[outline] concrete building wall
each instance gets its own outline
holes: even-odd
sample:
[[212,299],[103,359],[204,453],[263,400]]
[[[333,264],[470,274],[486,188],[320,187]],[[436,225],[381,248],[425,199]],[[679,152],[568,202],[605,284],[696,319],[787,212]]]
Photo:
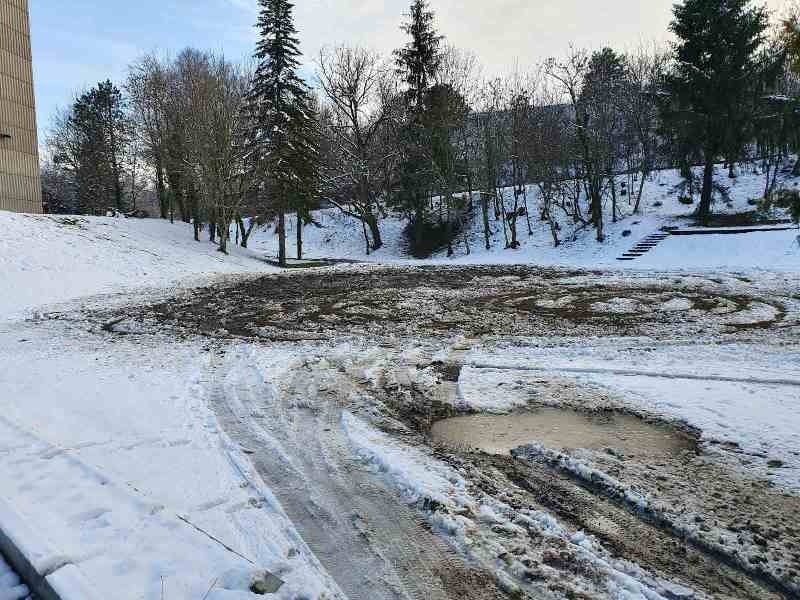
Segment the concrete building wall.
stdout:
[[32,63],[28,4],[27,0],[0,0],[0,210],[8,210],[21,212],[40,213],[42,209]]

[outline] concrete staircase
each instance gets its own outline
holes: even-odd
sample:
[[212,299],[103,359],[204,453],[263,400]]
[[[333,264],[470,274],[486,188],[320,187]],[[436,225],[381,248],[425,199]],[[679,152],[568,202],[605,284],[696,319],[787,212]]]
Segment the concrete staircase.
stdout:
[[632,261],[642,256],[654,248],[671,234],[670,232],[660,231],[660,232],[652,234],[648,236],[638,243],[630,250],[616,259],[620,261]]

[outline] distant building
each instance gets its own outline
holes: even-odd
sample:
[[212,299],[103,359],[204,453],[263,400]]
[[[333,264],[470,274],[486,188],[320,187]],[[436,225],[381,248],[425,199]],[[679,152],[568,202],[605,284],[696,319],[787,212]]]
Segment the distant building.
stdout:
[[42,198],[39,171],[38,147],[34,94],[28,0],[0,0],[0,210],[34,213],[42,213]]

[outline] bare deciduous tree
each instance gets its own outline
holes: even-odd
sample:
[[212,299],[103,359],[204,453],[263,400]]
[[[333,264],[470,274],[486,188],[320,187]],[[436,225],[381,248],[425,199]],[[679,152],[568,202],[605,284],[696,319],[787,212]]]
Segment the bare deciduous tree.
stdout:
[[[317,60],[317,79],[328,103],[322,130],[328,152],[325,181],[329,194],[329,200],[346,214],[361,221],[364,225],[367,253],[383,246],[378,219],[383,211],[379,194],[383,177],[382,171],[386,164],[386,148],[382,145],[381,130],[389,113],[389,103],[385,101],[388,68],[384,60],[375,52],[359,47],[341,46],[321,51]],[[371,240],[365,233],[368,227]]]

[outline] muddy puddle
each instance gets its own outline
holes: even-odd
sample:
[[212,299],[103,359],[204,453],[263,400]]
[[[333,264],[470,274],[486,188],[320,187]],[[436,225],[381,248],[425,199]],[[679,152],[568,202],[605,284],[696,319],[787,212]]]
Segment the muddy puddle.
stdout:
[[631,415],[611,412],[587,413],[556,408],[542,408],[535,411],[502,415],[472,415],[445,419],[434,424],[430,433],[434,441],[458,450],[478,450],[489,454],[506,455],[514,448],[533,443],[540,443],[551,449],[567,451],[579,449],[599,450],[608,449],[627,455],[644,456],[666,456],[675,455],[694,448],[694,442],[690,437],[666,425],[653,424]]

